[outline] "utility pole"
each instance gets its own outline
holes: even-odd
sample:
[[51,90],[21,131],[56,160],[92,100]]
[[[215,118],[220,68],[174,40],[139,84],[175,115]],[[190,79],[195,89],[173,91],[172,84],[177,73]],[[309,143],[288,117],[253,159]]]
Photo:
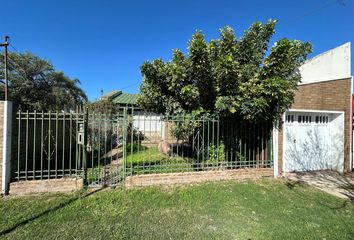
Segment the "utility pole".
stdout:
[[5,71],[4,75],[5,77],[5,101],[9,100],[8,99],[8,49],[9,41],[8,43],[9,36],[5,36],[5,42],[1,44],[0,45],[0,46],[5,48],[4,55]]

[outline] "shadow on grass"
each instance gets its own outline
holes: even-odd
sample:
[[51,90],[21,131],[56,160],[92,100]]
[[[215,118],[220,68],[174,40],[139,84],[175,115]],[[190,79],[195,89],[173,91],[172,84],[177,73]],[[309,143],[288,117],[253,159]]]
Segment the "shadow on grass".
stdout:
[[42,217],[46,216],[51,213],[61,209],[80,199],[82,199],[94,194],[104,189],[102,188],[90,192],[86,192],[70,199],[56,206],[46,210],[34,216],[28,218],[22,221],[17,223],[13,226],[7,229],[0,232],[0,238],[12,232],[18,228],[23,226],[33,221]]
[[[300,172],[296,173],[296,182],[303,183],[309,182],[309,185],[313,185],[320,188],[330,188],[337,189],[337,192],[344,196],[346,196],[349,201],[354,205],[354,173],[342,174],[335,171],[326,170],[324,171],[316,171]],[[353,177],[350,177],[350,174],[352,174]]]
[[[344,175],[334,171],[310,171],[308,172],[300,172],[296,173],[296,179],[288,179],[285,184],[288,188],[288,189],[292,190],[297,187],[308,185],[308,186],[315,185],[316,188],[316,183],[328,184],[334,186],[339,189],[345,191],[340,191],[342,195],[346,196],[348,198],[343,200],[338,204],[333,205],[315,198],[311,199],[321,205],[335,212],[339,211],[346,208],[351,205],[354,205],[354,186],[353,182],[354,178],[349,176]],[[347,225],[348,232],[354,240],[354,229],[353,231],[351,225],[346,219],[340,219],[343,225]],[[309,199],[300,193],[302,192],[296,192],[298,197],[305,200]],[[312,180],[312,183],[307,182]],[[354,173],[348,173],[354,175]]]

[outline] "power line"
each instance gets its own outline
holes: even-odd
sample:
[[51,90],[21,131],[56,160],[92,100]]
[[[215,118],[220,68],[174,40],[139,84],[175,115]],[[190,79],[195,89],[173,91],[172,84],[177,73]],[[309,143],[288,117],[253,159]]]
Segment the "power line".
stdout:
[[322,10],[332,6],[333,5],[338,4],[344,6],[346,6],[347,2],[347,0],[331,0],[333,1],[329,1],[323,5],[316,8],[295,18],[291,20],[286,21],[282,23],[283,26],[289,24],[296,22],[303,18],[310,16]]
[[122,90],[133,86],[137,86],[141,84],[141,82],[138,82],[133,84],[127,85],[125,86],[120,88],[120,90]]
[[14,47],[12,43],[9,43],[10,46],[19,54],[21,53]]

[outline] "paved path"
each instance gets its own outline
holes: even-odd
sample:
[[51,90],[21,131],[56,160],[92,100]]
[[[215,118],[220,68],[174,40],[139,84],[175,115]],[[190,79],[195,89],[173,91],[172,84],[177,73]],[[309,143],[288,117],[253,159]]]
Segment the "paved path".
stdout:
[[300,182],[304,182],[308,184],[324,191],[333,195],[343,198],[347,198],[354,202],[354,173],[348,173],[344,175],[331,171],[317,171],[313,172],[295,173],[290,173],[285,176],[292,180]]

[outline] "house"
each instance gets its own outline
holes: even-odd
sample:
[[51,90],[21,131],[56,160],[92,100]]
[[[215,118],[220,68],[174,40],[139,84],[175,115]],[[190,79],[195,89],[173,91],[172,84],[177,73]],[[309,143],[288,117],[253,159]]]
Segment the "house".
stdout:
[[351,171],[353,167],[352,154],[352,94],[351,57],[350,42],[321,54],[309,60],[301,66],[299,70],[302,76],[302,80],[295,95],[294,102],[291,107],[283,116],[282,128],[274,131],[274,172],[275,176],[292,172],[332,169],[341,172],[346,172]]
[[142,109],[137,106],[137,100],[138,94],[123,93],[121,90],[116,90],[102,96],[101,99],[102,100],[109,100],[123,108],[124,107],[128,109],[130,111],[138,110],[138,111]]
[[155,134],[162,131],[163,127],[162,121],[160,121],[160,117],[158,114],[150,113],[143,111],[142,110],[137,103],[138,94],[123,93],[123,92],[119,90],[115,90],[101,97],[102,100],[109,100],[118,105],[119,105],[119,108],[127,108],[127,113],[133,115],[133,125],[135,130],[147,132],[149,134]]

